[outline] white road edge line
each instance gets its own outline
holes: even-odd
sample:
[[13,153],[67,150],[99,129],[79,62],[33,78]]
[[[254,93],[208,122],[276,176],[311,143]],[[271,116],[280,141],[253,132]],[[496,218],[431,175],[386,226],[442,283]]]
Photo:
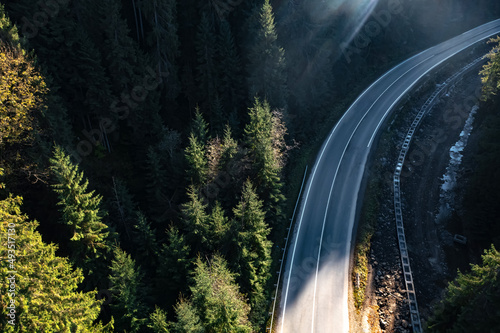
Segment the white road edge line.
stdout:
[[382,96],[391,87],[404,76],[413,69],[434,56],[434,54],[414,66],[400,76],[390,84],[388,88],[384,90],[370,107],[365,113],[356,126],[351,135],[345,146],[337,167],[332,183],[329,193],[323,221],[321,234],[320,239],[317,262],[316,268],[314,290],[313,296],[312,315],[312,332],[314,332],[314,325],[315,303],[316,296],[317,282],[319,270],[319,264],[321,256],[321,251],[322,243],[328,212],[331,197],[340,166],[343,160],[346,151],[349,145],[352,140],[352,138],[363,121],[376,103]]
[[307,190],[306,195],[303,206],[301,208],[301,214],[297,228],[297,232],[294,240],[294,244],[290,266],[290,270],[288,276],[286,289],[284,302],[283,307],[283,312],[281,320],[282,323],[281,328],[281,333],[284,333],[284,320],[286,311],[286,307],[288,296],[289,287],[291,274],[293,269],[293,265],[296,249],[298,236],[299,236],[303,218],[305,208],[307,204],[307,200],[309,195],[310,189],[316,173],[318,165],[322,158],[325,150],[329,143],[333,135],[340,124],[344,118],[355,105],[366,93],[368,91],[381,80],[395,70],[401,66],[405,63],[425,52],[425,50],[404,61],[391,69],[373,83],[359,95],[357,99],[353,102],[349,108],[343,115],[338,122],[330,134],[322,149],[319,157],[314,166],[314,169],[308,182]]
[[[392,72],[407,62],[420,55],[434,48],[434,46],[411,57],[397,65],[388,71],[373,83],[366,89],[362,93],[351,105],[347,111],[342,116],[330,134],[321,151],[320,155],[315,164],[311,178],[308,182],[307,191],[303,206],[301,208],[301,214],[298,226],[297,227],[297,232],[294,241],[294,245],[290,265],[283,307],[283,312],[281,320],[282,323],[281,328],[281,333],[284,333],[284,322],[290,282],[297,244],[297,240],[300,233],[304,212],[306,207],[311,187],[319,164],[328,145],[334,133],[344,118],[362,97],[376,84]],[[377,131],[386,117],[390,109],[398,102],[402,95],[401,95],[386,112],[374,132],[367,147],[369,148]],[[496,31],[485,37],[480,39],[466,47],[463,48],[452,55],[450,57],[460,52],[474,44],[500,31]],[[431,68],[426,73],[419,77],[417,81],[431,70],[449,58],[448,56],[447,58]],[[402,94],[404,95],[415,84],[413,84]],[[489,23],[493,24],[494,21]],[[352,229],[351,234],[352,236]]]
[[479,39],[465,47],[464,47],[447,57],[442,60],[425,72],[414,81],[394,102],[387,110],[382,118],[379,122],[368,143],[367,148],[370,147],[380,127],[386,118],[388,114],[392,109],[408,91],[412,89],[415,84],[424,76],[426,75],[436,67],[446,61],[450,58],[466,49],[479,42],[490,37],[491,36],[500,32],[498,29],[494,29],[496,32],[491,33],[491,34]]

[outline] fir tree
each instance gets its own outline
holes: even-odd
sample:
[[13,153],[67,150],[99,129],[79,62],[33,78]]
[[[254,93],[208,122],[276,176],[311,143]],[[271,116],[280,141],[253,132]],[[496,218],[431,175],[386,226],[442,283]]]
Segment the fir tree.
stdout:
[[0,85],[0,145],[7,143],[24,143],[33,141],[33,128],[36,127],[34,114],[36,110],[43,107],[43,96],[47,93],[47,88],[43,78],[35,67],[32,61],[28,59],[22,50],[7,45],[0,41],[0,72],[1,76]]
[[262,208],[262,201],[260,201],[250,181],[248,179],[244,186],[240,202],[234,210],[234,220],[233,225],[235,229],[233,232],[235,239],[235,244],[238,248],[236,261],[239,266],[241,284],[243,291],[248,293],[250,304],[252,307],[252,322],[258,326],[262,325],[265,318],[266,302],[266,285],[270,276],[271,256],[272,243],[268,238],[270,230],[265,220],[265,213]]
[[226,125],[224,131],[223,141],[222,150],[223,148],[222,157],[222,164],[226,164],[233,158],[234,158],[238,151],[238,142],[233,138],[231,128],[229,125]]
[[196,107],[195,112],[195,116],[192,122],[191,129],[191,133],[193,133],[200,143],[205,144],[209,138],[208,133],[208,124],[203,117],[202,113],[200,111],[199,107]]
[[188,188],[188,193],[189,202],[182,204],[182,220],[189,234],[191,243],[205,246],[209,243],[208,224],[208,216],[206,212],[207,205],[201,201],[197,192],[193,185]]
[[205,13],[202,13],[201,21],[198,26],[195,43],[197,55],[197,78],[199,89],[200,101],[204,102],[203,106],[207,106],[211,108],[215,100],[218,85],[215,61],[216,53],[216,39],[213,25],[210,21]]
[[175,227],[171,226],[166,230],[167,238],[161,249],[159,259],[159,263],[156,276],[156,281],[157,289],[162,296],[159,302],[166,306],[171,306],[179,294],[179,292],[185,292],[186,280],[190,266],[190,248],[186,241],[184,236]]
[[188,301],[182,298],[177,304],[175,310],[177,318],[177,322],[173,325],[175,333],[203,333],[207,332],[203,326],[200,318],[192,304]]
[[158,73],[168,73],[164,86],[163,94],[167,96],[169,101],[174,101],[180,91],[180,83],[178,77],[178,71],[177,58],[180,54],[179,48],[180,44],[178,36],[177,9],[175,0],[164,0],[160,1],[156,0],[154,1],[142,1],[138,4],[143,8],[144,16],[153,29],[147,34],[146,40],[153,56],[154,62],[157,66]]
[[[62,222],[70,227],[72,236],[71,239],[74,245],[72,256],[76,262],[84,264],[94,261],[109,250],[108,227],[102,220],[103,213],[100,209],[100,205],[102,198],[100,195],[96,195],[93,191],[87,192],[88,180],[84,179],[83,172],[78,171],[78,166],[72,163],[69,156],[65,154],[61,147],[55,146],[53,158],[50,159],[51,165],[51,169],[55,177],[57,182],[53,185],[54,191],[58,194],[59,200],[60,211],[62,215]],[[91,272],[93,264],[92,263],[90,267]]]
[[490,250],[486,250],[483,256],[481,265],[472,265],[472,271],[466,274],[459,272],[457,278],[448,285],[444,298],[438,306],[434,314],[429,320],[427,326],[429,332],[472,333],[489,332],[494,332],[498,325],[500,302],[500,253],[492,246]]
[[[15,276],[15,296],[11,299],[15,301],[16,315],[13,323],[8,323],[10,311],[7,307],[8,303],[7,293],[4,294],[6,302],[2,302],[2,318],[0,322],[0,332],[50,332],[56,329],[62,332],[106,332],[112,329],[112,322],[104,328],[101,324],[95,325],[94,321],[98,318],[102,301],[95,300],[97,291],[81,292],[78,287],[84,279],[82,272],[79,268],[74,269],[68,259],[56,256],[57,245],[44,243],[41,236],[36,229],[39,224],[35,221],[29,221],[27,217],[21,213],[20,208],[23,198],[10,196],[0,202],[0,236],[1,252],[7,254],[17,254],[8,265],[3,265],[0,269],[2,280],[7,282],[9,277]],[[8,241],[7,236],[15,238],[15,244]],[[10,245],[14,244],[15,248]]]
[[170,324],[167,320],[167,313],[159,307],[155,307],[155,311],[151,313],[149,317],[150,321],[150,324],[148,324],[148,328],[150,328],[153,332],[158,333],[167,333],[171,332],[169,330]]
[[120,179],[115,179],[115,177],[112,177],[113,187],[113,197],[112,201],[109,205],[110,209],[110,216],[115,222],[115,226],[121,236],[126,237],[129,241],[131,237],[131,225],[132,225],[134,216],[133,216],[136,205],[131,194],[128,189],[124,181]]
[[151,268],[156,267],[156,260],[158,256],[159,247],[156,238],[156,231],[151,226],[150,222],[148,222],[146,216],[141,212],[136,212],[136,221],[132,235],[133,253],[138,260],[143,263],[145,267]]
[[147,153],[146,166],[147,192],[149,199],[150,214],[155,222],[160,224],[165,222],[165,199],[166,195],[165,191],[165,187],[168,181],[168,176],[164,168],[163,161],[160,154],[158,152],[154,147],[150,146]]
[[269,0],[265,0],[259,12],[258,17],[257,31],[252,31],[255,37],[254,43],[251,47],[249,53],[249,59],[250,63],[248,67],[249,79],[248,77],[249,91],[249,97],[252,98],[256,96],[267,99],[273,108],[286,108],[287,103],[286,70],[284,50],[278,44],[273,11]]
[[280,120],[272,115],[269,104],[265,101],[263,103],[256,99],[253,107],[249,112],[250,121],[245,128],[245,140],[247,145],[250,149],[252,158],[254,163],[253,167],[256,174],[258,188],[260,196],[265,199],[266,204],[264,209],[268,212],[270,221],[274,224],[278,224],[282,218],[282,209],[285,199],[281,192],[282,184],[280,176],[284,162],[285,146],[283,136],[286,132],[286,129]]
[[207,264],[198,257],[194,274],[194,284],[191,288],[192,298],[189,302],[184,300],[177,304],[176,310],[180,332],[203,332],[202,326],[205,332],[236,332],[234,333],[253,332],[248,320],[249,307],[246,303],[235,281],[233,273],[230,272],[224,259],[219,256],[214,256]]
[[143,284],[144,275],[141,271],[140,267],[137,267],[134,260],[128,254],[117,247],[114,251],[114,258],[111,263],[111,272],[109,278],[111,286],[110,290],[113,294],[113,301],[110,305],[114,316],[116,319],[116,329],[123,331],[138,332],[146,323],[147,308],[144,302],[145,296],[149,291],[147,287]]
[[227,247],[227,243],[230,227],[228,218],[224,215],[224,211],[222,207],[219,202],[216,202],[208,219],[208,230],[209,234],[207,238],[208,243],[207,246],[209,250],[214,251],[220,252],[226,252],[230,250],[227,248],[223,251],[223,247]]
[[220,24],[219,32],[217,41],[218,59],[220,59],[219,64],[220,82],[220,92],[222,101],[222,105],[224,109],[228,114],[235,113],[237,114],[239,106],[241,105],[243,100],[242,87],[243,87],[241,71],[241,61],[237,51],[229,22],[223,20]]
[[198,187],[203,185],[206,183],[208,174],[208,167],[207,163],[205,146],[192,132],[189,138],[189,146],[185,149],[185,153],[186,159],[188,163],[188,167],[187,174],[191,183],[192,184]]
[[500,88],[500,57],[498,52],[500,51],[500,37],[498,36],[489,40],[488,43],[495,43],[494,47],[486,56],[490,61],[485,65],[480,73],[483,86],[482,90],[483,94],[482,99],[487,100],[497,93]]

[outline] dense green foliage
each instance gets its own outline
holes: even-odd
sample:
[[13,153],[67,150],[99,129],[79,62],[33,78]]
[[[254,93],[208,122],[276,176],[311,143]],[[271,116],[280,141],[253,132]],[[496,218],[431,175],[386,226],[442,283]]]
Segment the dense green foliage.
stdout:
[[497,54],[500,50],[500,37],[497,37],[490,40],[489,43],[496,43],[492,50],[486,56],[489,60],[487,64],[483,66],[483,70],[480,72],[482,84],[483,96],[482,95],[483,100],[487,100],[497,93],[500,88],[500,56]]
[[[389,22],[380,23],[380,33],[370,35],[367,45],[359,45],[370,21],[356,16],[369,10],[366,4],[349,11],[350,1],[282,1],[260,0],[239,1],[111,0],[54,1],[4,0],[0,9],[0,167],[4,169],[10,192],[24,196],[23,210],[38,220],[41,235],[59,246],[58,258],[54,256],[55,246],[42,243],[34,224],[23,230],[28,240],[20,242],[18,251],[43,248],[48,258],[26,257],[24,277],[42,279],[33,267],[58,283],[19,290],[20,294],[40,296],[58,312],[51,317],[40,314],[45,326],[52,319],[57,331],[70,331],[70,325],[81,325],[81,330],[100,331],[95,322],[114,323],[116,332],[246,332],[263,331],[271,299],[273,258],[278,258],[284,230],[288,226],[286,193],[293,192],[291,172],[301,157],[296,140],[312,151],[322,139],[321,134],[340,117],[338,101],[349,102],[359,88],[400,58],[500,13],[498,1],[482,0],[472,6],[466,0],[437,3],[433,0],[398,2]],[[19,314],[19,323],[39,315],[37,305]],[[387,9],[392,0],[380,0],[373,10],[374,15]],[[93,300],[96,289],[107,298],[101,308]],[[456,8],[475,16],[455,21]],[[30,241],[37,245],[24,249]],[[487,10],[472,10],[476,5]],[[448,31],[438,36],[437,30]]]
[[450,283],[446,291],[444,298],[433,317],[428,321],[428,332],[435,332],[463,333],[468,332],[495,332],[498,327],[498,321],[500,317],[500,253],[492,246],[491,250],[486,250],[483,256],[481,265],[472,265],[472,269],[470,273],[463,274],[459,272],[458,277]]
[[249,305],[248,307],[243,296],[239,291],[233,275],[229,270],[224,259],[218,256],[215,256],[206,263],[199,257],[196,262],[196,267],[194,271],[194,283],[191,289],[193,297],[189,300],[182,299],[176,306],[176,311],[179,322],[176,326],[176,332],[199,332],[203,331],[209,333],[222,332],[249,333],[253,331],[248,320]]
[[478,120],[480,132],[476,154],[470,157],[476,168],[468,180],[463,201],[463,213],[461,221],[471,249],[475,252],[492,246],[489,250],[484,250],[481,265],[471,265],[471,271],[466,273],[458,272],[458,275],[448,286],[441,302],[436,308],[427,325],[429,332],[496,332],[498,328],[498,322],[500,318],[500,253],[494,248],[500,245],[500,223],[497,207],[500,198],[498,188],[500,184],[500,178],[497,171],[500,153],[500,118],[497,111],[500,101],[497,95],[500,88],[499,79],[500,58],[497,54],[499,48],[500,38],[496,37],[488,41],[495,44],[492,50],[487,56],[489,62],[484,66],[480,73],[483,85],[482,94],[481,113]]
[[100,332],[112,328],[112,323],[105,330],[101,324],[93,325],[100,312],[102,302],[95,299],[97,291],[82,292],[77,290],[84,278],[80,268],[74,269],[68,259],[56,255],[57,245],[44,243],[40,234],[37,230],[38,222],[29,220],[27,216],[22,214],[20,208],[23,198],[10,195],[6,199],[0,200],[0,241],[3,264],[1,270],[1,277],[3,281],[8,281],[11,286],[2,287],[0,330],[4,332],[52,332],[56,331],[65,332]]

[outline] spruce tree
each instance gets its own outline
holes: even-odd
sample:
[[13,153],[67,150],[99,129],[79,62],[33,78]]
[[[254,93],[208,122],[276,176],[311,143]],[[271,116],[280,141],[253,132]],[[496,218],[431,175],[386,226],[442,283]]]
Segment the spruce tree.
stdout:
[[224,211],[222,207],[219,202],[216,202],[208,218],[208,230],[209,234],[207,238],[207,246],[209,250],[218,252],[223,253],[230,251],[227,247],[227,243],[229,236],[230,226],[228,218],[224,215]]
[[36,110],[44,108],[43,99],[47,91],[47,88],[43,78],[35,67],[34,62],[27,57],[22,49],[17,49],[0,40],[0,72],[1,76],[0,87],[0,145],[4,146],[7,143],[31,143],[33,139],[33,130],[36,126],[34,114]]
[[190,301],[181,298],[177,304],[175,308],[176,313],[177,321],[173,324],[174,332],[179,333],[203,333],[207,332],[202,324],[199,316]]
[[219,64],[218,72],[220,73],[220,84],[219,91],[221,95],[223,109],[225,110],[224,117],[228,114],[237,113],[242,103],[243,99],[242,86],[243,88],[243,80],[241,72],[241,61],[238,53],[236,47],[229,22],[225,20],[220,22],[219,28],[219,32],[217,41],[217,45]]
[[[203,107],[211,108],[215,100],[218,84],[215,59],[216,55],[216,37],[214,33],[214,27],[205,13],[202,13],[201,20],[199,24],[195,42],[197,57],[197,77],[200,100]],[[211,121],[213,115],[211,111]]]
[[176,310],[180,332],[232,332],[236,333],[253,332],[248,319],[249,308],[235,281],[234,274],[230,272],[224,259],[219,256],[214,256],[207,264],[198,257],[194,274],[194,283],[191,289],[192,297],[190,301],[181,300],[177,305]]
[[10,196],[0,202],[0,246],[7,259],[14,255],[0,269],[2,280],[7,283],[10,277],[15,277],[15,295],[11,298],[14,302],[16,314],[14,322],[8,323],[10,310],[7,306],[10,302],[7,291],[2,295],[3,303],[1,308],[0,331],[5,332],[51,332],[55,330],[63,332],[106,332],[112,329],[113,322],[104,327],[100,324],[94,324],[99,315],[102,302],[96,300],[97,291],[82,292],[78,289],[84,279],[81,269],[74,269],[67,258],[56,256],[57,245],[44,243],[40,234],[37,230],[38,222],[34,221],[29,221],[27,216],[22,214],[20,208],[23,198]]
[[146,161],[146,177],[147,183],[146,185],[149,203],[150,215],[154,221],[160,224],[166,221],[165,210],[166,212],[166,193],[165,188],[168,181],[168,176],[163,164],[163,159],[155,147],[150,146],[148,149]]
[[427,327],[428,332],[472,333],[489,332],[494,332],[498,325],[500,302],[500,254],[492,244],[491,249],[484,252],[481,265],[471,265],[471,272],[467,273],[463,273],[459,272],[455,280],[449,283],[444,298],[436,308],[435,312],[428,322]]
[[177,12],[175,0],[155,0],[153,1],[143,1],[139,2],[139,6],[143,9],[144,16],[152,28],[147,34],[146,41],[151,50],[150,53],[156,66],[158,73],[168,73],[168,77],[162,78],[165,80],[163,93],[170,102],[174,102],[180,91],[180,83],[178,77],[178,71],[177,58],[180,54],[180,44],[178,34]]
[[286,132],[286,128],[283,130],[281,122],[272,115],[269,104],[266,101],[262,102],[258,99],[255,99],[255,104],[249,111],[250,121],[245,128],[245,141],[251,152],[250,154],[254,163],[253,168],[256,175],[256,185],[259,190],[259,194],[265,201],[265,209],[268,214],[269,219],[275,225],[279,223],[283,217],[283,206],[285,198],[281,192],[282,184],[280,176],[282,168],[284,164],[284,150],[285,148],[283,136]]
[[156,267],[156,262],[158,257],[159,247],[156,238],[156,230],[152,228],[150,223],[142,212],[138,211],[136,214],[136,222],[133,227],[132,236],[133,253],[138,260],[143,263],[144,266],[148,268],[152,268]]
[[190,241],[191,243],[201,245],[206,247],[209,242],[209,233],[208,216],[206,212],[207,206],[200,198],[194,186],[189,186],[187,196],[188,194],[189,201],[185,203],[181,206],[182,220],[189,235]]
[[171,306],[177,298],[180,292],[186,292],[186,281],[190,267],[190,248],[184,236],[175,227],[171,226],[166,231],[167,236],[166,241],[162,246],[160,252],[158,268],[156,274],[156,288],[161,296],[158,300],[159,304],[166,306]]
[[191,131],[199,141],[200,143],[205,144],[209,138],[208,132],[208,128],[209,126],[207,122],[205,120],[202,113],[200,111],[199,107],[195,107],[195,115],[191,125]]
[[272,242],[268,238],[270,230],[265,220],[265,215],[262,202],[258,197],[250,181],[248,179],[244,185],[240,203],[234,208],[233,234],[235,238],[234,242],[238,250],[235,260],[239,268],[241,285],[243,290],[248,294],[250,304],[252,308],[252,321],[257,327],[262,325],[265,319],[266,301],[266,285],[270,275]]
[[151,313],[149,317],[150,321],[149,325],[148,323],[148,328],[150,328],[153,332],[158,333],[167,333],[171,332],[169,330],[170,324],[167,320],[167,313],[159,307],[156,306],[154,312]]
[[226,165],[231,159],[235,157],[238,151],[238,143],[233,137],[231,128],[227,123],[224,130],[222,149],[223,149],[221,161],[223,165]]
[[483,86],[482,89],[483,96],[482,97],[483,100],[487,100],[497,93],[500,88],[500,57],[498,52],[500,51],[500,36],[498,36],[489,40],[488,43],[495,43],[495,46],[493,48],[486,56],[490,61],[485,65],[480,73]]
[[189,139],[189,145],[185,150],[185,154],[188,165],[187,176],[190,183],[197,187],[199,187],[205,184],[207,180],[208,172],[208,168],[206,156],[205,144],[200,141],[200,139],[191,132]]
[[90,264],[88,267],[91,273],[95,265],[95,261],[108,251],[109,247],[109,235],[108,226],[101,220],[104,214],[100,208],[102,197],[93,191],[88,192],[87,189],[89,182],[79,170],[78,166],[72,163],[69,156],[58,146],[55,146],[53,158],[50,159],[51,169],[57,182],[53,185],[54,190],[58,195],[60,201],[58,203],[62,217],[62,222],[69,226],[71,231],[71,240],[74,244],[73,248],[72,257],[77,263],[85,265]]
[[133,259],[124,251],[117,247],[114,250],[114,258],[111,262],[111,272],[109,278],[111,286],[110,290],[113,294],[113,300],[111,304],[112,313],[116,320],[116,329],[123,331],[138,332],[146,325],[147,319],[147,308],[144,300],[149,290],[143,283],[144,275]]
[[273,108],[286,108],[287,104],[286,68],[285,61],[284,49],[278,45],[273,10],[269,0],[265,0],[257,16],[257,30],[251,32],[254,37],[254,41],[249,51],[248,81],[249,87],[249,98],[258,97],[267,99]]
[[112,197],[111,202],[108,202],[109,212],[110,217],[114,223],[116,229],[119,233],[122,239],[131,240],[131,227],[133,223],[134,216],[134,212],[136,208],[136,203],[135,203],[132,195],[128,189],[125,182],[119,178],[112,177],[113,186],[112,191]]

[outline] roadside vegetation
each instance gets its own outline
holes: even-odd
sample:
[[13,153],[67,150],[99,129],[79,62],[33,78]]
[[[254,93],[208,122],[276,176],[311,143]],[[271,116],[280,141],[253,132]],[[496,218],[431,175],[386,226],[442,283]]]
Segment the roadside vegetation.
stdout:
[[434,313],[427,323],[427,332],[478,332],[495,332],[498,326],[500,302],[500,253],[495,249],[500,247],[500,222],[498,212],[500,178],[497,171],[499,163],[500,149],[500,118],[498,114],[500,83],[500,36],[489,40],[495,46],[487,56],[489,60],[480,73],[483,84],[481,110],[482,118],[480,126],[481,133],[479,139],[478,150],[474,157],[476,167],[467,186],[464,198],[464,207],[465,213],[460,221],[463,225],[466,236],[474,253],[485,251],[480,264],[471,264],[471,270],[466,272],[458,272],[458,276],[448,284],[443,299],[436,307]]
[[[0,0],[0,167],[3,171],[0,201],[2,255],[12,248],[7,234],[15,232],[17,255],[16,296],[3,297],[16,307],[15,326],[8,322],[6,302],[1,302],[0,332],[46,331],[119,332],[256,332],[265,330],[284,238],[306,164],[311,165],[324,138],[348,106],[367,85],[399,61],[429,45],[490,19],[500,10],[497,0],[483,0],[480,10],[463,0],[459,3],[478,14],[466,24],[459,22],[438,37],[432,32],[441,22],[456,22],[445,4],[432,14],[444,19],[426,22],[427,6],[406,1],[378,26],[380,31],[361,46],[359,38],[352,42],[349,57],[340,46],[355,32],[342,8],[328,9],[328,18],[316,12],[325,9],[324,1],[206,1],[184,0],[133,1],[110,0],[58,1]],[[362,226],[359,266],[364,266],[374,225]],[[380,0],[374,10],[377,14],[360,31],[366,31],[394,1]],[[369,186],[373,201],[366,210],[367,217],[375,222],[379,194]],[[10,271],[2,266],[2,278],[6,279]],[[433,5],[434,0],[423,0],[424,4]]]

